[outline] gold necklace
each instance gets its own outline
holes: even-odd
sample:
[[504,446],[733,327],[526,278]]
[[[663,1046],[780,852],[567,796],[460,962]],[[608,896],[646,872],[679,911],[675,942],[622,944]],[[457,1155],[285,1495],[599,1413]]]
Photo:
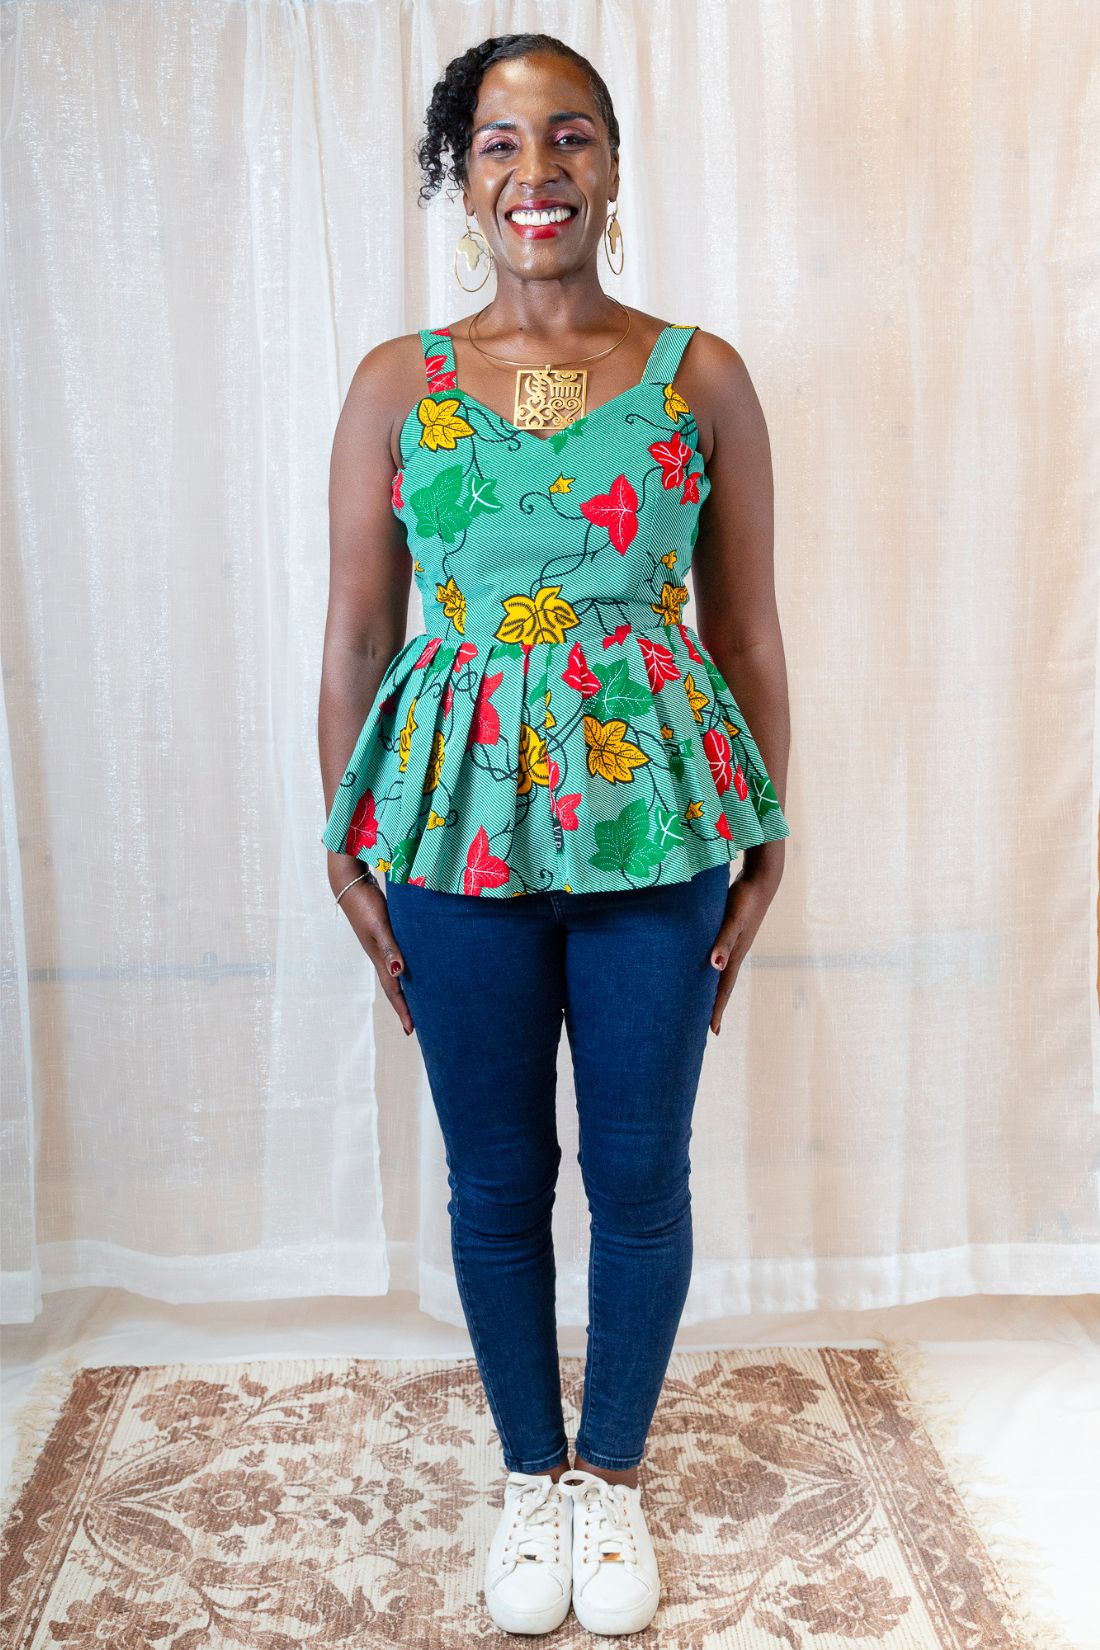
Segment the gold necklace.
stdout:
[[[467,339],[480,354],[495,364],[505,364],[517,367],[513,424],[518,428],[536,430],[563,428],[585,415],[587,399],[587,370],[559,368],[548,364],[538,367],[490,354],[477,343],[473,335],[473,326],[483,313],[484,309],[471,318]],[[579,359],[585,361],[601,358],[619,347],[631,330],[632,316],[628,310],[626,331],[609,347]],[[612,297],[612,302],[625,311],[627,307]]]

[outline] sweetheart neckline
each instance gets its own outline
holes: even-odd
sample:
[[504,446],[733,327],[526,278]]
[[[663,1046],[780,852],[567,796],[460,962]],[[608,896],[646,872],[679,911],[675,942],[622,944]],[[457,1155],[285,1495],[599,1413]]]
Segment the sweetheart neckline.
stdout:
[[[457,386],[451,390],[430,392],[412,405],[402,422],[399,434],[399,447],[402,457],[402,470],[408,462],[403,453],[405,433],[423,400],[434,400],[438,396],[448,396],[460,401],[469,401],[491,416],[509,435],[530,440],[541,446],[551,446],[551,438],[540,436],[531,431],[520,428],[475,396]],[[656,383],[644,377],[590,411],[562,429],[585,425],[603,411],[644,389],[656,389]],[[692,442],[692,450],[701,460],[705,470],[706,462],[696,443]],[[689,406],[686,414],[698,428]],[[674,433],[681,433],[677,423]],[[663,385],[661,391],[663,401]]]

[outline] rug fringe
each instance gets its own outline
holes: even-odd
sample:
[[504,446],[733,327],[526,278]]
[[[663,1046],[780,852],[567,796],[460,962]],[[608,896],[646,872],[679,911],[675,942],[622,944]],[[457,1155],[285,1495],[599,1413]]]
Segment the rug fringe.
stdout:
[[[881,1349],[895,1364],[921,1410],[920,1419],[939,1454],[968,1513],[998,1571],[1022,1629],[1028,1634],[1035,1650],[1078,1650],[1055,1620],[1059,1612],[1048,1577],[1049,1559],[1022,1531],[1019,1495],[1002,1476],[992,1473],[981,1455],[961,1449],[958,1441],[964,1419],[952,1393],[932,1367],[925,1345],[916,1341],[880,1338]],[[992,1494],[978,1487],[980,1480],[991,1486]]]
[[69,1352],[57,1360],[43,1365],[36,1373],[15,1414],[5,1424],[16,1437],[16,1448],[0,1503],[0,1525],[6,1524],[64,1407],[72,1386],[75,1373],[81,1365],[80,1354]]

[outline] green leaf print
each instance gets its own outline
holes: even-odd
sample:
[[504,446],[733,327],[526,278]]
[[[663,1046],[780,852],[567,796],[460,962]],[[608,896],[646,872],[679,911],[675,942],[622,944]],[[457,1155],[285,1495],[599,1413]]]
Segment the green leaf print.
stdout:
[[425,679],[431,675],[448,669],[455,657],[457,650],[453,647],[441,646],[436,650],[425,671]]
[[587,708],[602,721],[620,719],[629,722],[632,717],[642,715],[653,702],[649,688],[630,678],[628,661],[620,656],[607,669],[595,663],[589,666],[602,685],[601,692],[591,699]]
[[554,449],[555,453],[560,453],[569,440],[585,427],[588,416],[575,420],[547,439],[549,445]]
[[404,838],[395,845],[391,867],[391,874],[395,880],[401,881],[406,879],[420,839],[419,835],[415,835]]
[[503,504],[497,498],[495,492],[496,482],[495,478],[480,476],[471,471],[469,476],[466,495],[462,502],[471,519],[482,513],[494,513],[503,509]]
[[779,809],[778,798],[770,778],[753,772],[750,778],[750,793],[757,813],[763,816]]
[[594,830],[599,851],[587,861],[599,869],[642,876],[662,859],[662,851],[656,842],[648,840],[649,816],[645,798],[639,798],[623,807],[615,821],[596,821]]
[[464,477],[462,465],[455,464],[442,469],[430,486],[419,488],[411,494],[409,501],[417,516],[417,532],[420,537],[427,538],[438,536],[446,543],[452,543],[460,532],[469,525],[471,518],[469,510],[460,500]]
[[668,761],[670,770],[679,781],[683,780],[685,772],[685,765],[681,757],[674,751],[670,751]]
[[667,854],[674,846],[683,843],[685,839],[679,814],[658,807],[655,811],[653,823],[653,840],[662,849],[662,855]]

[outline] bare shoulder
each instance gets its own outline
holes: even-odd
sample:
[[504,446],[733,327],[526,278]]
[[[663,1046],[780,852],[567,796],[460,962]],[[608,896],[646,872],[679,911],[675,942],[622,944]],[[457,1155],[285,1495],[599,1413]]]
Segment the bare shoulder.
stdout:
[[709,461],[713,453],[717,432],[762,421],[762,410],[746,363],[740,352],[726,338],[698,327],[684,355],[678,386],[691,407],[698,425],[704,460]]
[[413,332],[382,340],[365,353],[357,365],[347,392],[341,417],[346,432],[364,437],[368,429],[376,439],[387,440],[395,466],[400,464],[399,434],[404,420],[424,392],[424,363],[418,332]]

